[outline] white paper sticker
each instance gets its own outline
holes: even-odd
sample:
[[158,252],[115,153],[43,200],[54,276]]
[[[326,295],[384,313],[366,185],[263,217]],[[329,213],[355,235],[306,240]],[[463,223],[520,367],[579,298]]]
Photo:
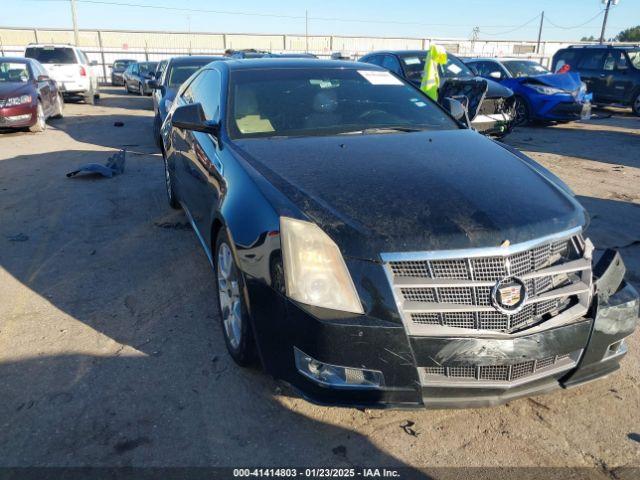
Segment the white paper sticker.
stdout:
[[453,64],[451,64],[446,68],[450,71],[455,74],[457,74],[461,72],[462,70],[462,68],[457,65]]
[[421,62],[420,58],[416,57],[408,57],[403,59],[405,64],[408,65],[413,65],[420,64]]
[[426,105],[426,103],[424,102],[417,102],[414,104],[418,107],[425,107]]
[[358,73],[366,79],[370,84],[377,85],[403,85],[401,81],[388,72],[383,71],[363,70],[359,70]]

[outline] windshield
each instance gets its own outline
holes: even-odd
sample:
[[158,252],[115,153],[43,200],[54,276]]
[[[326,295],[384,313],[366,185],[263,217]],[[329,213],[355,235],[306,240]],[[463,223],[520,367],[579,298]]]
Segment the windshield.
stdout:
[[271,69],[239,70],[231,73],[229,85],[229,101],[228,128],[232,138],[349,134],[382,133],[398,131],[457,129],[457,124],[440,108],[420,92],[386,71],[361,70],[340,68],[302,69]]
[[18,82],[25,83],[29,81],[31,77],[26,63],[22,62],[16,62],[0,61],[0,83]]
[[182,63],[173,65],[171,66],[167,76],[167,83],[169,87],[176,88],[182,85],[189,77],[203,66],[211,62],[213,60],[205,60],[191,64],[186,64]]
[[[440,76],[444,78],[465,78],[474,77],[474,75],[468,67],[463,62],[453,55],[447,54],[447,63],[438,67]],[[422,55],[408,55],[401,58],[408,81],[420,82],[424,71],[426,52]]]
[[114,62],[113,67],[114,70],[125,70],[129,64],[134,63],[136,62],[133,60],[118,60]]
[[503,61],[502,63],[513,77],[523,77],[543,75],[551,73],[550,71],[538,63],[534,61],[509,60],[511,61]]
[[157,62],[146,62],[144,63],[139,63],[139,69],[141,74],[150,73],[150,72],[154,72],[157,66]]
[[25,53],[25,57],[34,59],[43,64],[73,64],[78,63],[74,53],[73,49],[64,47],[31,47],[26,49]]
[[636,69],[640,69],[640,50],[628,50],[627,53],[632,64]]

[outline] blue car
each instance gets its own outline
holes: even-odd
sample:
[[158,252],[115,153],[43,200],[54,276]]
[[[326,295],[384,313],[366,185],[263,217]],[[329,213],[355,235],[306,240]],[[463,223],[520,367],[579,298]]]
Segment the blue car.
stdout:
[[590,110],[591,94],[586,93],[586,85],[581,81],[579,73],[569,73],[554,74],[535,61],[523,59],[471,59],[466,61],[467,65],[479,75],[499,82],[503,85],[513,90],[516,96],[516,124],[525,124],[533,120],[544,121],[567,122],[579,119]]

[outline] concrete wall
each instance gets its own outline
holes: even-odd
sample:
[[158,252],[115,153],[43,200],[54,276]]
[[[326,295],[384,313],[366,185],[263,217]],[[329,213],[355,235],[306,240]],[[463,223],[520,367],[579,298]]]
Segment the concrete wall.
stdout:
[[[540,52],[536,52],[536,43],[529,41],[511,41],[422,38],[396,38],[341,36],[314,36],[275,34],[225,34],[219,33],[89,30],[80,30],[79,43],[90,59],[98,62],[100,75],[109,75],[112,62],[118,58],[131,58],[141,60],[158,60],[172,56],[186,54],[221,54],[227,49],[253,48],[275,52],[308,52],[327,58],[334,52],[340,52],[355,59],[371,51],[387,49],[400,50],[428,48],[431,43],[438,43],[451,52],[463,56],[485,56],[489,57],[506,56],[538,59],[543,65],[548,66],[553,55],[558,49],[575,42],[542,42]],[[0,56],[22,56],[28,43],[74,43],[73,31],[64,29],[0,28]]]

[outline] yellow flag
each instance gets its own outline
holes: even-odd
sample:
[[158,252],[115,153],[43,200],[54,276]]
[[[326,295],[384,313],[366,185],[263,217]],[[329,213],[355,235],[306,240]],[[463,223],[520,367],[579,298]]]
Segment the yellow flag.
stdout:
[[447,60],[447,53],[441,46],[433,44],[432,43],[425,59],[425,66],[420,88],[423,92],[435,101],[438,101],[438,91],[440,84],[440,80],[438,70],[438,65],[446,64]]

